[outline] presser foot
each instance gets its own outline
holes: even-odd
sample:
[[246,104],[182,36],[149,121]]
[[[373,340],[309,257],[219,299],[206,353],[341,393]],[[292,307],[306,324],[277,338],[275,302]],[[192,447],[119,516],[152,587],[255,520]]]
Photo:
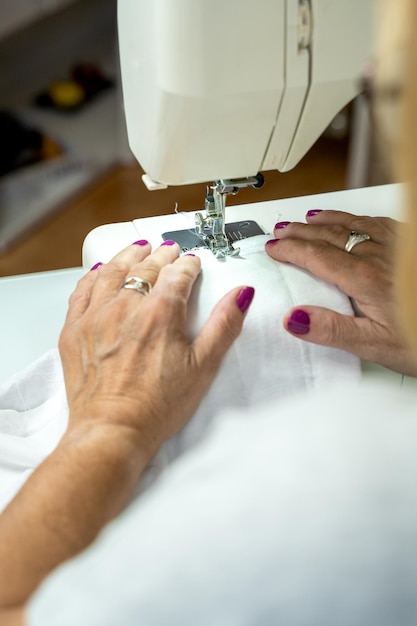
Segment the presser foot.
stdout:
[[205,242],[208,247],[217,259],[224,258],[228,256],[237,256],[240,252],[240,248],[235,248],[227,239],[219,245],[218,241],[214,240],[208,236]]

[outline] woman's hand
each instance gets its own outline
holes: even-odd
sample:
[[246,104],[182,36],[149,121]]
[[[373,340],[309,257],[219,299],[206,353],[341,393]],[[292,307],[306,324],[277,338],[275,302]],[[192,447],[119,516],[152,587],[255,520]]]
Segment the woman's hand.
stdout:
[[[339,211],[309,211],[306,217],[308,223],[278,223],[273,231],[276,239],[266,243],[267,254],[278,261],[291,263],[307,270],[316,276],[337,286],[352,299],[357,316],[349,317],[324,308],[303,305],[290,311],[284,321],[285,328],[292,334],[310,342],[342,349],[350,352],[365,360],[377,363],[404,374],[417,376],[415,359],[404,338],[400,328],[393,287],[393,269],[394,249],[399,236],[399,224],[390,218],[376,217],[362,217]],[[359,243],[348,253],[344,248],[351,231],[366,233],[371,239]]]
[[[92,426],[99,421],[132,429],[151,453],[165,440],[182,428],[194,412],[212,380],[226,351],[240,332],[244,317],[242,313],[249,305],[253,290],[249,288],[238,288],[227,295],[216,307],[207,323],[195,340],[188,338],[185,327],[187,304],[192,287],[200,271],[200,258],[192,255],[179,256],[179,246],[173,242],[166,242],[150,255],[150,244],[142,241],[119,253],[109,264],[102,266],[83,277],[71,299],[67,318],[60,340],[60,349],[63,363],[70,414],[70,428],[80,424]],[[121,288],[123,281],[130,276],[137,276],[150,282],[152,286],[151,294],[144,295],[134,290]]]
[[[67,318],[60,339],[60,346],[70,413],[68,430],[55,450],[34,472],[0,517],[0,622],[22,624],[22,607],[29,596],[51,570],[86,547],[125,504],[150,458],[161,444],[183,427],[195,410],[211,382],[225,353],[240,331],[254,292],[250,287],[237,288],[228,293],[217,305],[200,333],[193,339],[188,337],[185,329],[187,305],[192,286],[200,271],[200,259],[192,255],[180,257],[178,245],[173,242],[164,244],[153,253],[148,242],[140,241],[123,251],[110,262],[83,276],[71,298]],[[122,288],[123,281],[134,275],[150,282],[153,291],[145,295],[131,289]]]

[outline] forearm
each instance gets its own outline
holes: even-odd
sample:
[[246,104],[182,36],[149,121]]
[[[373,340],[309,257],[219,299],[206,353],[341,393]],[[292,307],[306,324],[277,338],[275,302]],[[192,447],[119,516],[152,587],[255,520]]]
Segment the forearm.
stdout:
[[33,474],[16,497],[0,517],[0,609],[22,605],[46,575],[59,564],[81,551],[95,538],[104,525],[118,513],[126,502],[149,459],[149,454],[140,448],[136,435],[127,428],[108,425],[98,425],[90,428],[83,427],[68,432],[57,448]]

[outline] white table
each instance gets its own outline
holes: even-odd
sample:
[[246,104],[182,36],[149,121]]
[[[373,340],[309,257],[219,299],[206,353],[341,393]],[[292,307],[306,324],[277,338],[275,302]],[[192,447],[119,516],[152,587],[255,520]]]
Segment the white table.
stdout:
[[4,278],[0,278],[0,381],[20,370],[40,356],[49,349],[57,346],[59,336],[66,314],[68,299],[82,273],[82,268],[73,268]]

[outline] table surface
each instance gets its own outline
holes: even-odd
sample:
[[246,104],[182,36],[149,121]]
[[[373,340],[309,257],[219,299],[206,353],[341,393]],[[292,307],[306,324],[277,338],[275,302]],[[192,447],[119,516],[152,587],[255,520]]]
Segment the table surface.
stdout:
[[10,277],[0,279],[0,381],[22,369],[48,350],[57,346],[59,336],[66,314],[68,299],[83,272],[81,268],[68,269]]

